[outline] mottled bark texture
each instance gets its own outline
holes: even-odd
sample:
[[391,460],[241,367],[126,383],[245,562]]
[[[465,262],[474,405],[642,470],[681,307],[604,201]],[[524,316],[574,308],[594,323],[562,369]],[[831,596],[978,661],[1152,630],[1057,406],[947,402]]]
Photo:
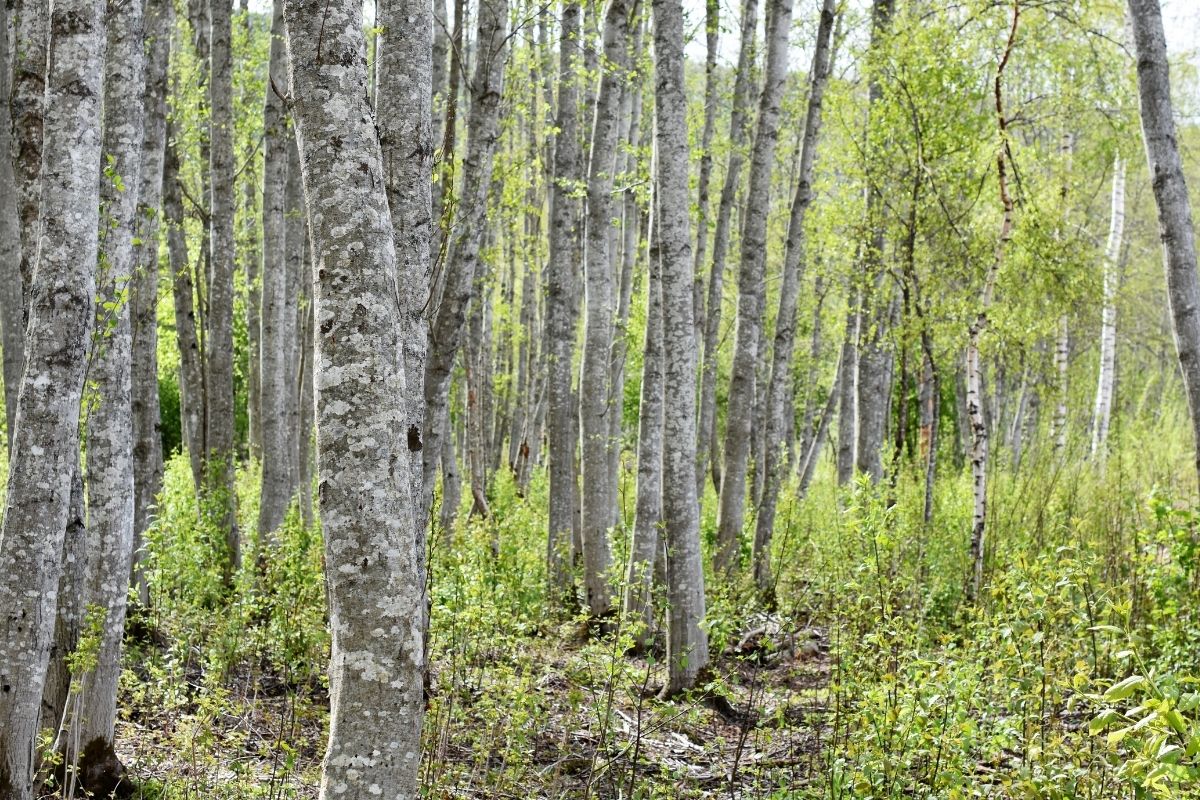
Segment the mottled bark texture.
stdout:
[[413,513],[408,451],[403,430],[406,391],[399,320],[402,296],[380,149],[366,93],[367,68],[361,4],[355,0],[286,0],[284,8],[303,184],[314,245],[318,480],[332,632],[330,675],[331,714],[329,743],[323,766],[320,797],[359,800],[417,798],[423,695],[423,625],[425,601]]
[[761,592],[770,592],[773,584],[770,565],[770,551],[777,501],[786,465],[785,449],[793,439],[786,435],[788,418],[794,414],[791,402],[792,367],[800,286],[806,261],[806,240],[805,223],[808,209],[812,201],[812,176],[819,138],[824,90],[828,80],[831,58],[831,43],[835,14],[836,0],[823,0],[812,64],[809,71],[809,98],[802,138],[799,174],[790,216],[774,337],[769,384],[766,393],[767,412],[765,422],[765,468],[763,494],[759,504],[752,558],[755,583]]
[[[420,0],[380,0],[376,25],[383,30],[376,54],[377,84],[376,120],[383,157],[383,165],[396,248],[402,313],[400,322],[407,390],[405,430],[414,497],[422,491],[424,400],[423,384],[428,341],[428,313],[431,299],[432,262],[430,255],[433,228],[431,182],[433,163],[432,112],[432,88],[435,84],[433,47],[434,25],[432,4]],[[415,520],[422,541],[429,520],[424,516]]]
[[751,163],[746,208],[742,229],[735,342],[727,410],[721,488],[718,510],[718,544],[714,559],[714,571],[725,574],[737,568],[740,560],[740,541],[745,515],[747,470],[754,413],[756,380],[765,296],[765,275],[767,220],[770,204],[770,185],[778,139],[780,108],[787,69],[787,51],[792,9],[790,0],[771,0],[767,21],[767,60]]
[[12,151],[12,129],[10,109],[10,84],[9,11],[6,4],[0,4],[0,345],[3,351],[3,376],[5,395],[6,432],[11,443],[23,361],[24,340],[22,280],[20,271],[21,255],[20,224],[18,214],[18,191],[13,170],[13,161],[9,156]]
[[134,272],[131,289],[132,349],[132,407],[134,431],[134,481],[135,499],[134,518],[133,579],[140,603],[145,607],[149,602],[148,584],[140,565],[143,535],[150,523],[162,483],[163,461],[158,384],[157,346],[158,266],[160,212],[164,171],[167,76],[174,16],[173,4],[165,0],[148,0],[145,7],[146,54],[143,135],[141,146],[141,178],[138,200]]
[[29,323],[25,349],[30,366],[21,381],[11,453],[4,518],[0,530],[0,646],[0,796],[7,800],[26,800],[32,796],[32,759],[53,628],[72,477],[79,460],[79,415],[95,289],[99,212],[101,79],[103,72],[104,4],[96,0],[60,0],[51,15],[40,204],[42,221],[28,307]]
[[1176,347],[1181,367],[1197,449],[1195,463],[1200,475],[1200,280],[1197,276],[1195,242],[1190,203],[1178,148],[1172,105],[1168,62],[1159,0],[1128,0],[1130,17],[1137,60],[1138,86],[1143,133],[1158,213],[1160,235],[1163,245],[1169,304],[1173,321]]
[[549,494],[547,560],[550,591],[561,600],[571,591],[570,553],[578,487],[575,462],[577,438],[572,363],[579,309],[579,266],[576,258],[579,229],[579,200],[575,192],[582,173],[579,133],[578,85],[576,75],[581,6],[574,0],[565,0],[561,20],[557,118],[552,180],[550,190],[549,255],[546,278],[546,367],[548,391],[548,411],[547,415]]
[[[697,186],[697,212],[694,257],[694,275],[695,279],[694,296],[696,339],[699,344],[704,341],[705,308],[703,271],[706,263],[709,231],[710,191],[713,162],[712,144],[717,114],[717,67],[720,27],[720,0],[705,0],[705,42],[706,50],[705,65],[704,120],[701,136]],[[702,501],[703,479],[704,468],[698,462],[697,473],[698,499]],[[707,459],[707,452],[702,448],[697,457]]]
[[206,487],[220,526],[225,531],[224,578],[228,586],[241,562],[240,541],[236,518],[233,339],[235,247],[234,236],[235,194],[234,133],[231,37],[231,0],[209,0],[211,74],[208,87],[208,98],[211,112],[209,173],[211,177],[211,197],[209,222],[211,257],[207,303],[204,368],[205,372]]
[[636,506],[623,605],[624,612],[630,621],[641,626],[634,634],[635,641],[645,648],[652,643],[654,631],[652,593],[656,554],[659,550],[659,531],[663,521],[663,375],[664,371],[662,286],[660,272],[661,258],[659,254],[649,263],[645,341],[639,412]]
[[1125,164],[1119,155],[1115,158],[1111,201],[1110,224],[1103,265],[1103,286],[1098,381],[1092,429],[1091,455],[1103,466],[1106,454],[1112,407],[1115,378],[1117,321],[1115,300],[1119,276],[1119,260],[1122,247],[1125,213]]
[[107,40],[104,80],[102,153],[106,163],[100,184],[99,257],[94,340],[88,378],[95,393],[88,404],[86,462],[88,525],[88,605],[103,610],[96,666],[84,678],[79,729],[84,747],[107,751],[113,744],[116,702],[134,533],[134,486],[132,388],[132,324],[127,296],[134,266],[133,230],[136,221],[143,135],[144,54],[142,5],[135,2],[111,6],[106,16]]
[[20,227],[20,279],[24,304],[28,304],[31,277],[39,239],[40,174],[42,169],[43,121],[46,92],[47,49],[49,33],[50,9],[48,0],[14,0],[12,7],[13,33],[11,93],[12,155],[18,194],[17,202]]
[[260,544],[268,544],[283,521],[296,490],[298,479],[289,413],[295,393],[296,367],[293,351],[296,323],[295,298],[288,296],[288,275],[285,200],[289,179],[290,132],[281,93],[286,89],[288,72],[282,0],[274,0],[267,80],[263,109],[262,261],[261,266],[261,402],[262,474],[258,528]]
[[717,440],[716,419],[716,389],[725,267],[729,245],[733,210],[736,203],[752,116],[753,91],[755,87],[754,70],[758,0],[743,0],[741,23],[741,38],[730,122],[730,154],[718,207],[713,245],[713,257],[709,279],[705,317],[698,417],[696,480],[698,502],[703,496],[703,488],[710,460],[714,465],[714,487],[720,492],[715,445]]
[[610,438],[610,415],[621,413],[611,385],[610,353],[613,346],[615,305],[613,271],[609,259],[613,211],[612,194],[620,121],[619,109],[624,81],[629,27],[629,7],[625,0],[611,0],[606,11],[603,39],[604,66],[595,110],[587,193],[585,284],[585,331],[580,379],[581,497],[585,600],[591,617],[606,616],[612,609],[611,590],[608,583],[611,557],[608,535],[617,501],[617,476],[610,468],[610,449],[618,445]]
[[663,477],[663,509],[668,593],[667,634],[668,675],[662,691],[666,697],[692,687],[708,662],[708,640],[701,624],[705,616],[704,578],[700,552],[699,517],[694,470],[696,451],[696,351],[688,210],[688,144],[684,82],[683,15],[680,0],[654,0],[655,124],[656,163],[655,174],[658,208],[658,250],[663,290],[663,347],[667,357],[664,370]]
[[467,148],[462,169],[463,179],[456,215],[456,222],[445,265],[443,287],[439,301],[433,310],[423,387],[425,402],[423,461],[423,478],[418,510],[420,519],[428,518],[442,447],[437,423],[448,407],[451,372],[461,345],[468,307],[475,292],[476,276],[485,227],[486,206],[498,133],[498,116],[507,46],[508,0],[487,0],[480,7],[477,34],[477,61],[471,85]]

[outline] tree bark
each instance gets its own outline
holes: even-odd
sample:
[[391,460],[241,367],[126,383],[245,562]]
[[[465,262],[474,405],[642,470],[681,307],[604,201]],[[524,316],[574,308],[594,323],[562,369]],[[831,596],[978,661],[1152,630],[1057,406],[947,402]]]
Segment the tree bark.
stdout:
[[[720,17],[720,0],[705,0],[705,40],[706,46],[704,104],[704,118],[700,146],[700,158],[697,189],[697,213],[694,257],[696,342],[703,342],[705,313],[703,270],[706,262],[709,230],[710,188],[713,160],[712,147],[717,111],[717,62],[719,51]],[[703,476],[706,467],[697,465],[698,499],[702,502]],[[707,458],[707,452],[701,456]]]
[[701,500],[709,462],[713,463],[714,487],[719,493],[721,488],[717,464],[716,388],[725,266],[729,243],[732,212],[736,202],[752,117],[753,81],[758,0],[743,0],[741,24],[741,38],[730,123],[730,154],[720,198],[713,242],[713,258],[708,285],[704,331],[697,442],[698,449],[696,470],[697,500]]
[[838,432],[836,462],[837,484],[842,487],[854,478],[858,437],[858,348],[861,313],[859,305],[861,294],[851,287],[847,299],[846,323],[841,352],[841,376],[838,386]]
[[[12,14],[14,22],[14,44],[12,52],[11,116],[13,165],[18,192],[17,203],[20,228],[20,282],[24,307],[28,304],[32,271],[37,253],[41,189],[40,180],[43,158],[43,117],[46,100],[47,47],[50,34],[49,24],[51,13],[48,0],[14,0]],[[28,309],[26,307],[21,331],[26,327]]]
[[763,496],[758,509],[753,552],[753,567],[755,582],[761,592],[770,592],[773,583],[770,567],[770,551],[777,501],[785,466],[784,450],[790,440],[785,434],[786,418],[793,413],[790,393],[799,290],[806,258],[806,215],[812,200],[812,176],[819,139],[823,97],[830,70],[832,33],[836,6],[835,0],[823,0],[813,60],[809,73],[809,98],[804,127],[799,175],[791,211],[775,332],[767,399],[765,469]]
[[380,149],[364,87],[367,75],[361,3],[354,0],[285,0],[284,8],[302,174],[314,245],[319,501],[324,537],[332,639],[330,673],[331,712],[329,746],[324,760],[320,797],[359,800],[417,797],[423,706],[425,596],[403,425],[407,406],[398,294],[402,292]]
[[550,198],[549,256],[546,279],[546,377],[548,389],[548,411],[547,415],[549,492],[547,566],[552,602],[559,604],[571,594],[571,542],[578,488],[576,472],[577,416],[574,398],[573,356],[579,312],[579,266],[576,260],[580,203],[575,191],[582,174],[579,134],[578,86],[576,71],[579,58],[577,40],[580,24],[580,6],[577,0],[565,0],[562,13],[555,145]]
[[99,221],[100,245],[94,346],[88,376],[97,394],[87,416],[88,604],[103,610],[96,667],[84,676],[80,719],[83,748],[95,753],[108,753],[113,748],[117,693],[134,535],[134,485],[132,391],[132,326],[127,295],[134,268],[133,230],[136,219],[142,165],[144,72],[143,9],[137,2],[110,7],[107,16],[107,55],[105,59],[102,150],[106,163],[99,187],[103,211]]
[[224,582],[230,586],[241,561],[240,540],[236,516],[236,458],[233,362],[233,323],[235,248],[234,242],[235,186],[233,136],[231,26],[231,3],[227,0],[209,0],[209,16],[211,28],[211,69],[208,98],[211,112],[210,160],[211,188],[210,222],[211,261],[207,299],[205,350],[205,376],[206,480],[207,488],[219,511],[218,523],[225,535]]
[[52,635],[73,472],[78,466],[80,405],[95,291],[99,211],[101,78],[103,74],[104,5],[96,0],[60,0],[51,15],[43,130],[44,140],[37,263],[30,288],[26,350],[29,366],[22,380],[14,428],[4,517],[0,529],[0,648],[0,682],[10,690],[0,693],[0,795],[7,800],[26,800],[32,796],[32,759]]
[[6,5],[0,5],[0,345],[3,351],[3,372],[7,437],[10,445],[14,428],[16,407],[23,364],[24,337],[23,300],[23,284],[20,270],[22,257],[18,189],[13,169],[12,148],[12,119],[9,102],[10,94],[10,60],[8,10]]
[[708,638],[701,624],[705,616],[704,578],[700,548],[699,516],[694,469],[696,454],[696,361],[692,272],[688,212],[688,148],[683,43],[683,14],[680,0],[654,0],[655,124],[656,163],[655,174],[659,224],[658,249],[663,290],[663,353],[672,353],[664,368],[663,479],[663,511],[669,610],[667,616],[667,678],[662,691],[667,697],[692,687],[708,662]]
[[714,560],[714,572],[727,573],[737,568],[739,560],[739,540],[744,526],[747,467],[751,434],[759,343],[763,321],[767,220],[770,204],[770,185],[778,134],[780,107],[787,68],[787,52],[792,10],[791,0],[772,0],[767,22],[767,62],[751,165],[746,213],[743,222],[735,344],[727,410],[721,490],[718,512],[718,547]]
[[1125,165],[1119,155],[1115,158],[1111,203],[1110,224],[1103,270],[1103,292],[1098,383],[1092,430],[1091,456],[1098,459],[1102,470],[1105,461],[1112,406],[1115,377],[1116,335],[1117,330],[1115,297],[1118,282],[1119,261],[1122,248],[1125,212]]

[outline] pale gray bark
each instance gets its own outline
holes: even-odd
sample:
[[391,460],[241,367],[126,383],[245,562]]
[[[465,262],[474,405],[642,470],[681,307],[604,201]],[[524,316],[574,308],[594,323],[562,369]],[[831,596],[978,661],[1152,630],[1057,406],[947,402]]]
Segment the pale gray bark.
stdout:
[[857,425],[859,330],[861,315],[859,307],[859,293],[851,288],[847,298],[847,313],[841,353],[841,378],[838,385],[838,431],[836,461],[837,482],[840,487],[853,479],[856,460],[856,453],[858,440]]
[[88,521],[88,604],[103,610],[96,666],[84,677],[80,717],[81,741],[86,749],[106,753],[113,746],[117,693],[134,535],[134,484],[132,390],[132,327],[129,304],[126,299],[134,268],[133,230],[136,222],[143,138],[144,81],[143,8],[138,2],[115,5],[107,13],[107,55],[105,60],[102,152],[107,164],[99,188],[103,210],[99,222],[100,245],[94,341],[88,379],[97,394],[87,413],[86,477]]
[[313,242],[315,301],[319,504],[324,537],[332,637],[330,675],[331,712],[329,746],[324,760],[320,797],[359,800],[417,798],[423,706],[425,597],[405,439],[402,433],[406,409],[399,302],[401,288],[380,148],[365,91],[367,72],[361,3],[354,0],[286,0],[284,9],[302,175]]
[[73,473],[78,467],[80,406],[95,290],[99,212],[101,79],[103,74],[104,5],[96,0],[59,0],[52,11],[45,97],[38,247],[28,306],[27,364],[19,394],[3,520],[0,530],[0,647],[0,719],[0,793],[8,800],[31,799],[34,745],[52,637]]
[[1054,445],[1055,452],[1061,453],[1066,448],[1068,428],[1067,420],[1069,384],[1070,329],[1068,315],[1064,314],[1059,317],[1055,342],[1054,365],[1057,381],[1055,389],[1055,407],[1051,422],[1050,435]]
[[696,454],[696,349],[694,323],[693,287],[688,210],[688,147],[683,45],[683,15],[680,0],[653,0],[655,80],[655,174],[658,215],[657,258],[661,259],[663,302],[663,348],[672,357],[665,359],[663,425],[663,512],[669,609],[667,615],[667,651],[668,673],[662,692],[668,697],[693,686],[708,662],[708,638],[701,624],[705,616],[704,578],[700,548],[699,516],[694,469]]
[[595,110],[587,191],[584,342],[580,378],[581,498],[585,601],[592,617],[606,616],[612,609],[611,590],[608,583],[612,557],[608,537],[617,500],[616,476],[611,470],[610,448],[617,446],[610,437],[609,416],[621,412],[613,392],[610,357],[613,342],[616,310],[613,273],[609,257],[612,221],[612,196],[620,122],[619,110],[625,75],[630,8],[625,0],[611,0],[606,11],[603,38],[604,65]]
[[20,226],[20,273],[23,303],[27,304],[39,233],[40,176],[43,156],[43,115],[46,98],[46,77],[50,11],[48,0],[14,0],[12,9],[14,39],[12,51],[11,111],[13,164],[18,192],[17,204]]
[[747,206],[742,229],[735,342],[728,401],[721,488],[718,510],[718,548],[714,558],[714,571],[725,574],[737,568],[739,560],[739,540],[744,526],[747,469],[754,412],[755,384],[764,307],[767,218],[770,206],[770,185],[778,136],[780,109],[787,68],[787,51],[792,9],[790,0],[771,0],[767,23],[767,60],[750,170]]
[[732,213],[737,197],[751,123],[754,85],[755,38],[758,0],[743,0],[741,23],[741,38],[730,123],[730,154],[720,198],[713,243],[713,258],[708,285],[704,331],[698,419],[696,481],[698,502],[702,497],[709,462],[713,462],[714,486],[720,492],[717,463],[716,388],[725,266],[729,244]]
[[300,283],[301,290],[299,308],[300,350],[298,383],[299,397],[299,417],[297,443],[297,456],[301,519],[306,528],[314,524],[313,505],[313,445],[315,410],[314,362],[315,358],[314,323],[314,308],[311,295],[312,277],[309,260],[304,259],[304,279]]
[[21,227],[18,214],[18,190],[13,170],[13,160],[9,157],[12,151],[12,122],[10,110],[10,74],[8,9],[6,4],[0,4],[0,346],[3,350],[3,375],[5,395],[6,429],[10,442],[12,437],[24,350],[23,296],[20,266],[22,257],[20,236]]
[[158,385],[157,334],[159,232],[164,171],[167,76],[174,16],[173,4],[164,0],[148,0],[145,7],[146,56],[143,136],[141,146],[141,180],[138,196],[136,259],[131,291],[132,349],[132,407],[134,431],[134,535],[132,577],[141,605],[149,605],[149,591],[144,572],[140,567],[143,534],[150,523],[162,483],[163,461]]
[[[432,190],[433,149],[432,126],[432,91],[438,84],[432,43],[437,41],[432,4],[418,0],[379,0],[377,24],[383,31],[376,55],[378,103],[376,117],[398,261],[404,367],[407,383],[407,404],[405,432],[414,498],[422,489],[424,403],[423,382],[428,340],[427,313],[430,307],[432,267],[430,252],[433,231]],[[428,519],[422,516],[415,521],[423,543]],[[441,51],[443,75],[445,49]]]
[[225,534],[224,579],[228,585],[241,562],[240,540],[236,516],[233,351],[233,322],[235,251],[234,236],[235,189],[233,137],[231,26],[231,3],[227,0],[209,0],[211,70],[208,97],[211,113],[210,157],[211,197],[209,225],[211,245],[211,260],[207,301],[205,348],[205,382],[206,476],[207,488],[222,510],[223,518],[218,521]]
[[296,317],[293,299],[287,296],[288,248],[285,211],[285,196],[289,186],[289,156],[291,132],[287,126],[286,111],[280,93],[286,90],[288,72],[282,0],[275,0],[273,7],[267,81],[263,109],[263,157],[260,373],[262,382],[261,407],[262,477],[259,506],[258,529],[260,545],[268,544],[284,518],[298,481],[293,469],[296,460],[288,455],[291,432],[288,426],[288,408],[295,380],[292,350]]
[[578,84],[575,72],[579,57],[577,43],[581,9],[577,0],[565,0],[561,20],[557,115],[553,173],[550,191],[549,255],[546,278],[546,357],[549,496],[547,559],[550,589],[557,604],[571,592],[571,541],[578,490],[575,461],[577,441],[577,407],[574,402],[573,354],[579,313],[579,267],[576,259],[580,202],[575,193],[582,171],[579,135]]
[[1092,431],[1091,456],[1099,459],[1102,467],[1105,460],[1111,416],[1115,376],[1116,340],[1117,327],[1115,298],[1119,275],[1119,260],[1122,248],[1125,213],[1125,164],[1118,155],[1115,159],[1111,201],[1110,224],[1103,268],[1103,291],[1098,380]]
[[480,8],[477,36],[479,56],[471,85],[471,102],[468,121],[468,142],[462,170],[463,180],[456,214],[457,220],[445,265],[442,292],[432,316],[424,380],[425,415],[424,419],[423,478],[418,510],[419,518],[427,519],[443,447],[437,422],[448,407],[450,377],[454,360],[460,348],[467,309],[474,294],[476,273],[480,260],[480,249],[485,227],[486,202],[491,181],[494,151],[498,133],[498,115],[507,45],[508,0],[487,0]]
[[182,438],[189,457],[194,487],[198,495],[203,485],[204,413],[202,360],[193,299],[194,290],[184,225],[184,214],[179,174],[179,158],[173,139],[173,123],[168,122],[164,160],[163,189],[163,212],[167,230],[168,257],[171,275],[177,349],[180,354],[180,369],[179,380]]
[[639,415],[636,506],[622,609],[630,621],[641,625],[641,630],[634,633],[635,641],[644,647],[652,643],[654,631],[652,594],[655,562],[660,543],[659,531],[663,521],[663,374],[664,370],[662,289],[660,271],[661,258],[653,258],[648,268],[646,327]]
[[1172,105],[1168,62],[1159,0],[1128,0],[1133,37],[1137,59],[1138,86],[1142,127],[1158,213],[1160,235],[1163,245],[1169,304],[1173,322],[1176,347],[1182,373],[1194,435],[1197,443],[1196,468],[1200,475],[1200,280],[1197,276],[1194,231],[1188,194],[1179,154]]
[[767,392],[765,428],[765,471],[763,493],[758,510],[753,551],[753,568],[756,585],[762,593],[771,590],[770,548],[777,502],[785,467],[784,449],[791,440],[786,434],[787,418],[794,415],[790,392],[799,290],[807,257],[805,224],[807,211],[812,201],[812,176],[819,139],[823,98],[831,64],[831,43],[836,4],[835,0],[823,0],[812,64],[809,71],[809,98],[802,138],[799,174],[790,216],[778,310],[776,317],[770,376]]
[[[705,67],[704,119],[700,143],[700,156],[697,187],[697,214],[694,255],[695,295],[694,299],[697,342],[704,342],[705,307],[703,271],[706,263],[709,231],[710,187],[713,162],[712,146],[717,112],[717,63],[720,28],[720,0],[705,0],[705,44],[706,48]],[[698,464],[697,479],[699,498],[702,502],[703,477],[704,469]],[[701,457],[706,459],[709,455],[703,451]]]

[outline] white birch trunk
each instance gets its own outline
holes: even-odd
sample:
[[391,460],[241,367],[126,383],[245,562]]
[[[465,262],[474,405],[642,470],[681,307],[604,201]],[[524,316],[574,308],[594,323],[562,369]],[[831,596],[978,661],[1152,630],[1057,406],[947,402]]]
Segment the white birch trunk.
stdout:
[[1102,470],[1106,456],[1115,380],[1116,337],[1117,329],[1115,296],[1119,279],[1119,262],[1123,238],[1125,211],[1125,165],[1119,155],[1115,157],[1111,204],[1110,223],[1103,270],[1103,291],[1098,382],[1092,431],[1091,456],[1098,459]]

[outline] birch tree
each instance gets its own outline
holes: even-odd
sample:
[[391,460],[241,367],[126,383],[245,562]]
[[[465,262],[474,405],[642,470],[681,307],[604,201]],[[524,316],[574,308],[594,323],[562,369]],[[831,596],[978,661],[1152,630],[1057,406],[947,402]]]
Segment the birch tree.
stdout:
[[728,572],[738,567],[738,544],[744,522],[747,474],[759,347],[763,318],[767,225],[767,217],[770,205],[770,184],[778,138],[779,114],[787,68],[787,50],[791,19],[791,0],[772,0],[767,21],[767,59],[750,172],[746,214],[743,223],[734,357],[730,382],[721,488],[718,512],[718,549],[714,559],[716,572]]
[[663,349],[672,356],[665,360],[663,391],[663,511],[669,610],[667,614],[667,679],[662,691],[666,697],[692,687],[708,662],[708,640],[701,623],[705,616],[704,577],[700,551],[699,516],[694,471],[696,452],[695,394],[696,390],[693,289],[688,212],[688,148],[683,43],[683,15],[680,0],[653,0],[653,49],[655,68],[655,183],[658,200],[658,249],[650,258],[660,258],[663,299]]
[[293,100],[305,195],[312,227],[315,282],[317,455],[332,637],[330,673],[331,713],[329,743],[323,766],[320,797],[370,800],[376,797],[416,799],[424,695],[424,594],[405,437],[406,387],[403,369],[397,260],[380,149],[366,92],[367,68],[361,4],[353,0],[286,0],[284,7]]
[[1125,165],[1118,154],[1114,160],[1110,218],[1110,224],[1104,257],[1103,272],[1103,286],[1098,381],[1092,429],[1091,455],[1103,464],[1105,456],[1111,416],[1115,378],[1116,335],[1117,327],[1115,297],[1119,278],[1119,263],[1123,239],[1125,212]]
[[53,628],[72,477],[79,459],[79,417],[95,288],[99,212],[101,79],[103,74],[104,5],[96,0],[61,0],[51,14],[44,115],[38,248],[28,304],[27,364],[18,398],[3,522],[0,526],[0,609],[0,679],[0,749],[0,793],[7,799],[26,800],[32,797],[33,753]]

